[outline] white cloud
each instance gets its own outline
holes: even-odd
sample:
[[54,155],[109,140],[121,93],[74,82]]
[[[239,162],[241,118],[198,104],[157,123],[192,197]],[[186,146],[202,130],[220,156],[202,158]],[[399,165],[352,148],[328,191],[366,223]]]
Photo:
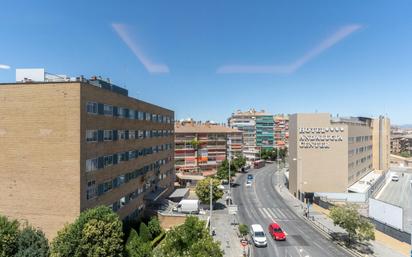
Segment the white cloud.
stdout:
[[10,69],[10,66],[9,65],[1,64],[0,65],[0,69]]
[[137,44],[132,38],[127,28],[124,24],[114,23],[111,25],[118,35],[134,54],[144,66],[146,68],[148,72],[153,73],[169,73],[169,68],[167,65],[154,63],[148,58]]
[[334,33],[322,41],[322,42],[312,49],[296,60],[289,64],[283,65],[226,65],[222,66],[217,69],[217,73],[226,74],[232,73],[267,74],[290,74],[296,71],[306,63],[319,55],[323,52],[339,42],[362,27],[361,25],[355,24],[353,25],[349,25],[342,27]]

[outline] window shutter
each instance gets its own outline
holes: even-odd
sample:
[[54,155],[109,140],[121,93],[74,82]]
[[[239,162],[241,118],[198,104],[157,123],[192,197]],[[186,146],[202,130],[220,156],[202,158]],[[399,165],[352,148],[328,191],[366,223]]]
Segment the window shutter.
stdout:
[[104,133],[103,130],[98,130],[98,141],[101,142],[103,141],[103,137]]
[[117,106],[113,106],[113,116],[117,116],[115,117],[119,116],[118,109],[118,107]]
[[135,110],[134,118],[137,120],[138,120],[138,112],[139,111]]
[[99,196],[103,194],[104,192],[104,185],[103,184],[99,184],[98,187],[98,194]]
[[99,169],[103,168],[104,164],[104,157],[99,157],[98,160],[98,169]]
[[119,140],[118,139],[118,130],[113,130],[113,141]]
[[119,164],[118,163],[118,154],[114,154],[113,157],[113,165]]
[[129,138],[129,132],[127,129],[125,132],[125,139],[128,140]]
[[125,113],[125,117],[128,118],[129,118],[129,109],[126,108],[124,109]]
[[98,103],[98,114],[99,114],[103,115],[104,113],[104,105],[102,103]]

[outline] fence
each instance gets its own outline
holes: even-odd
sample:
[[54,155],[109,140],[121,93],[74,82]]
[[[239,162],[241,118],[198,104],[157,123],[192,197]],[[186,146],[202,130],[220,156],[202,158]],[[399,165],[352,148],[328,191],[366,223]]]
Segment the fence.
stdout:
[[411,234],[405,231],[400,230],[389,225],[381,222],[370,217],[369,216],[369,220],[374,224],[376,229],[381,232],[398,240],[403,242],[410,243],[411,241]]

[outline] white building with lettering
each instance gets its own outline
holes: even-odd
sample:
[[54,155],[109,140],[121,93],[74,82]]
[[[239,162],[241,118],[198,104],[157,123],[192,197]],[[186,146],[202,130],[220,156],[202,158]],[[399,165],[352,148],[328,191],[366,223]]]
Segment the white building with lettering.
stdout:
[[[385,117],[380,117],[376,119],[361,117],[339,118],[332,118],[329,113],[299,113],[290,116],[289,127],[289,191],[297,197],[303,197],[304,192],[347,192],[348,188],[374,169],[383,170],[388,169],[389,149],[385,138],[389,138],[382,134],[389,133],[389,119]],[[374,162],[374,158],[380,160]]]

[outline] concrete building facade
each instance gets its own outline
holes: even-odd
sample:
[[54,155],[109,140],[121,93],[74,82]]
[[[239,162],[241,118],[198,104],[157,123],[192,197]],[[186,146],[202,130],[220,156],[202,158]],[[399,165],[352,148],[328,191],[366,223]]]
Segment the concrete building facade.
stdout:
[[97,79],[89,80],[77,78],[78,81],[0,84],[0,146],[2,151],[0,161],[0,213],[14,218],[26,220],[34,226],[42,229],[50,240],[67,223],[71,222],[84,210],[100,205],[110,206],[122,219],[133,219],[139,216],[147,204],[172,191],[175,178],[173,166],[173,130],[174,112],[170,110],[129,97],[127,90]]
[[276,148],[288,148],[289,128],[289,117],[290,116],[281,114],[282,115],[275,115],[274,118],[274,138],[275,142],[274,143]]
[[239,130],[243,132],[243,155],[247,160],[250,163],[256,160],[260,159],[260,153],[261,149],[273,149],[274,145],[274,124],[273,115],[271,115],[262,110],[259,112],[251,108],[250,110],[243,112],[239,110],[231,116],[228,120],[228,125],[232,128]]
[[[386,127],[390,119],[379,117],[380,122],[373,119],[360,117],[352,118],[333,118],[327,113],[299,113],[290,116],[289,129],[289,190],[297,197],[302,197],[304,192],[347,192],[349,187],[374,169],[384,170],[388,169],[386,156],[388,156],[389,146],[387,140],[389,131],[385,129],[380,129],[377,125],[382,124]],[[375,162],[374,152],[381,153],[381,162]],[[375,136],[379,140],[374,140]]]
[[242,155],[242,132],[228,127],[207,122],[204,123],[191,120],[189,121],[175,122],[175,167],[178,181],[183,185],[194,185],[196,181],[208,176],[216,174],[218,167],[222,161],[228,158],[234,158],[238,155]]

